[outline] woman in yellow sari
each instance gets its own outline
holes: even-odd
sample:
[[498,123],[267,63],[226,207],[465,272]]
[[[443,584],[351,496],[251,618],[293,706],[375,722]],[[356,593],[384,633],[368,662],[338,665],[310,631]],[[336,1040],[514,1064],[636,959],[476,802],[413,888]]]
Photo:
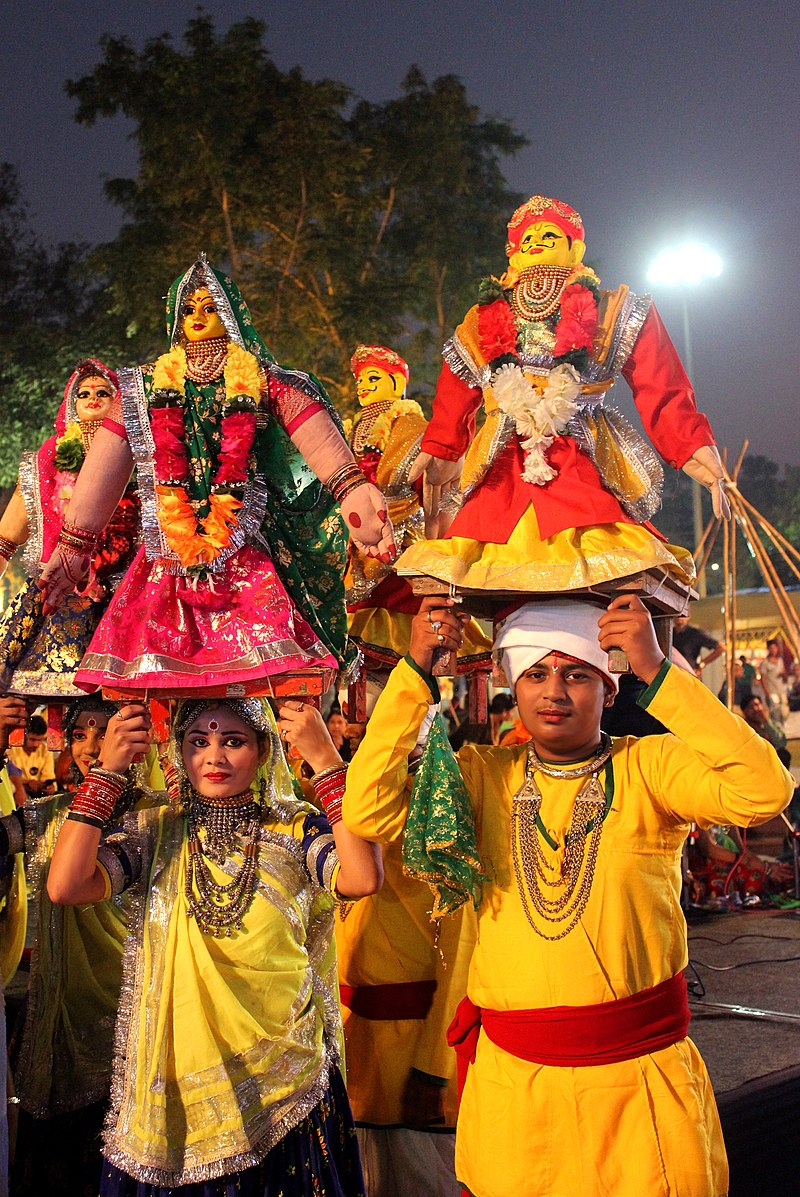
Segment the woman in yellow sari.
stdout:
[[364,1191],[355,1135],[339,1066],[340,1022],[332,932],[335,897],[357,898],[380,887],[381,867],[377,848],[351,836],[340,822],[344,767],[320,773],[314,785],[327,816],[296,799],[271,712],[260,700],[184,701],[173,726],[175,757],[181,779],[182,809],[165,808],[128,820],[126,835],[97,849],[119,770],[148,744],[148,717],[140,703],[124,706],[104,747],[100,775],[79,790],[56,848],[48,885],[55,902],[95,902],[142,879],[127,949],[110,1113],[106,1124],[102,1197],[249,1194],[253,1197],[356,1197]]
[[[124,896],[87,907],[67,908],[54,905],[46,892],[46,880],[56,839],[68,812],[71,792],[26,799],[25,805],[0,819],[0,858],[8,859],[24,850],[35,932],[28,990],[13,1068],[21,1112],[15,1171],[20,1192],[72,1195],[92,1190],[99,1166],[99,1138],[110,1087],[114,1032],[122,974],[122,950],[127,931],[128,899]],[[71,705],[65,719],[64,730],[74,780],[81,783],[98,760],[108,723],[118,707],[93,694]],[[154,800],[128,782],[122,791],[109,826],[118,825],[125,810]],[[26,717],[24,701],[8,697],[0,702],[0,725],[15,723],[14,708]]]

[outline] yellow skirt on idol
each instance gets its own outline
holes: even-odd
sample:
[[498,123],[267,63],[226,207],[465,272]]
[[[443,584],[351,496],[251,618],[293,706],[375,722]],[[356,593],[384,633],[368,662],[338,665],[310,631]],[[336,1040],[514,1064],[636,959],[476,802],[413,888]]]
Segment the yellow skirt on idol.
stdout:
[[645,526],[633,523],[612,523],[564,530],[546,539],[540,538],[537,517],[530,505],[505,543],[486,543],[458,536],[415,543],[401,555],[394,567],[399,576],[428,575],[464,588],[491,591],[545,592],[578,590],[637,574],[649,568],[661,568],[684,585],[691,585],[695,577],[694,561],[689,551],[661,540]]

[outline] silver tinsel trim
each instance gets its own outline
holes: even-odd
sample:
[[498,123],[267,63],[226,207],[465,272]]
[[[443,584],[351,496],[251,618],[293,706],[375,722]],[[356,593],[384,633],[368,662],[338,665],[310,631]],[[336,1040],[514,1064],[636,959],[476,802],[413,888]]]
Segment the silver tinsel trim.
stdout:
[[217,311],[230,339],[242,347],[246,348],[228,297],[209,264],[205,253],[201,253],[197,260],[186,272],[178,285],[175,306],[175,317],[171,341],[172,346],[180,342],[182,334],[181,323],[182,306],[186,296],[199,287],[203,286],[207,288],[217,307]]
[[30,451],[22,454],[20,461],[18,477],[19,486],[25,505],[28,523],[28,537],[23,548],[22,559],[23,565],[28,576],[38,576],[44,563],[42,560],[44,523],[39,481],[38,454]]
[[650,295],[639,296],[630,291],[624,302],[622,311],[616,322],[610,350],[607,359],[607,370],[614,375],[619,374],[625,365],[634,347],[652,304],[652,299]]
[[120,369],[119,376],[122,412],[129,444],[137,470],[137,483],[141,509],[142,539],[148,559],[152,560],[164,556],[172,556],[163,539],[158,521],[155,488],[155,449],[144,390],[143,374],[140,367]]
[[618,499],[626,512],[639,523],[649,520],[660,509],[664,474],[659,458],[652,448],[615,408],[604,408],[599,412],[593,413],[593,418],[598,422],[603,421],[610,437],[619,448],[629,468],[645,488],[640,496],[634,500],[623,488],[622,481],[609,476],[602,471],[597,460],[595,441],[581,414],[574,417],[567,426],[567,433],[574,438],[580,448],[594,463],[604,484]]
[[477,489],[496,460],[505,449],[516,434],[516,425],[514,420],[504,412],[498,409],[496,417],[492,415],[496,425],[491,437],[485,461],[479,478],[463,490],[464,499],[468,498]]
[[321,402],[322,400],[319,389],[307,373],[282,367],[272,363],[267,368],[270,375],[284,385],[299,390],[311,398]]
[[442,357],[454,375],[472,387],[480,387],[482,383],[481,372],[471,355],[455,333],[445,344],[442,349]]

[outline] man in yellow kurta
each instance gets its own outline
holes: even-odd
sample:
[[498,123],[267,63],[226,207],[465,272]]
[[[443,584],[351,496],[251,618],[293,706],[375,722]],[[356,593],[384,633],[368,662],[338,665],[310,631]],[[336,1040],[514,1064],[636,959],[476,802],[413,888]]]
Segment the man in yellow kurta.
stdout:
[[[478,850],[487,875],[478,914],[478,938],[469,973],[468,994],[479,1031],[460,1106],[456,1151],[457,1179],[476,1197],[724,1197],[728,1189],[727,1162],[711,1086],[700,1055],[686,1034],[688,1009],[682,971],[687,962],[686,929],[680,906],[680,854],[690,821],[751,826],[770,818],[787,804],[794,785],[772,750],[695,679],[664,661],[646,611],[637,598],[620,595],[605,613],[579,602],[529,604],[507,620],[496,642],[532,742],[507,748],[466,745],[457,757],[474,814]],[[344,812],[348,827],[369,839],[389,840],[401,837],[406,820],[405,761],[436,686],[429,672],[434,649],[458,646],[461,623],[447,599],[426,599],[413,628],[410,654],[396,668],[369,725],[364,743],[350,766]],[[605,655],[612,645],[625,649],[633,671],[648,685],[640,701],[673,734],[606,742],[599,731],[602,709],[613,701],[615,685]]]

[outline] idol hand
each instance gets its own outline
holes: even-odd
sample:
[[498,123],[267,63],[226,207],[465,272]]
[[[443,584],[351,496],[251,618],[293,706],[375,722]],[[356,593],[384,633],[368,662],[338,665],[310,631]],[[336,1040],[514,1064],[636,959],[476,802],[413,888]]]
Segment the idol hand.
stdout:
[[697,450],[682,468],[685,473],[710,491],[712,500],[713,511],[716,518],[731,519],[731,508],[724,491],[725,473],[717,447],[705,445]]
[[349,529],[351,538],[357,549],[369,556],[377,557],[385,563],[391,562],[397,553],[391,521],[388,517],[386,501],[378,488],[369,483],[355,487],[340,503],[340,509]]

